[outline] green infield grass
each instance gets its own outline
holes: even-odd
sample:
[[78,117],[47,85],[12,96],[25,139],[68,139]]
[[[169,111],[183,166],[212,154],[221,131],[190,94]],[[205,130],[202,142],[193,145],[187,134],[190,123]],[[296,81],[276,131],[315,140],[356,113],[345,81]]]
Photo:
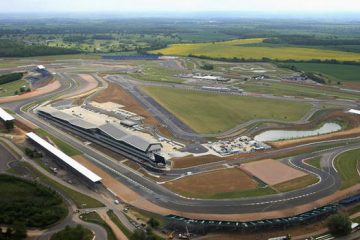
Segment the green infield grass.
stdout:
[[360,183],[360,178],[359,174],[357,170],[358,161],[360,160],[360,149],[354,149],[356,150],[351,150],[343,153],[338,156],[335,160],[335,167],[337,170],[341,178],[341,189],[344,189],[352,186],[356,184]]
[[239,124],[255,119],[268,119],[288,121],[294,121],[298,120],[310,110],[311,106],[305,103],[291,101],[259,98],[255,97],[229,95],[186,90],[156,87],[142,87],[143,91],[156,100],[160,104],[195,131],[201,133],[216,133],[228,130]]

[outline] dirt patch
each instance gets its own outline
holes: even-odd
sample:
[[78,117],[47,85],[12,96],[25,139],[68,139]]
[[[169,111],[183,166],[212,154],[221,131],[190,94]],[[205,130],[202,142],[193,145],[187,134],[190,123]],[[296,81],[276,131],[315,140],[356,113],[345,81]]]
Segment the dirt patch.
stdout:
[[189,193],[206,194],[213,194],[226,192],[245,191],[243,190],[255,189],[257,186],[257,182],[239,168],[234,168],[230,169],[218,170],[206,173],[185,177],[174,181],[168,182],[164,185],[172,190],[180,193],[185,192]]
[[328,134],[310,137],[297,139],[283,141],[275,142],[270,142],[269,144],[274,147],[277,148],[285,148],[297,145],[305,144],[307,143],[324,141],[338,139],[353,137],[358,137],[360,133],[360,126],[355,128],[339,132],[336,132]]
[[61,85],[59,81],[52,81],[47,85],[43,87],[37,89],[33,91],[19,95],[0,98],[0,103],[2,103],[13,102],[27,99],[42,95],[52,92],[56,90],[61,87]]
[[[236,155],[224,157],[221,157],[213,155],[208,155],[200,156],[196,157],[192,155],[179,158],[173,158],[172,161],[172,167],[175,168],[185,168],[203,164],[212,163],[212,162],[227,161],[236,160],[240,158],[252,157],[257,155],[259,153],[252,152],[254,153],[247,153]],[[261,152],[265,154],[265,151]]]
[[267,160],[263,160],[246,163],[241,165],[240,168],[259,179],[267,184],[271,186],[298,178],[308,175],[306,173],[290,167],[276,160],[268,159]]
[[171,133],[167,129],[163,127],[161,123],[153,116],[135,99],[128,93],[118,85],[113,83],[109,83],[108,88],[100,92],[95,96],[91,100],[101,103],[109,102],[113,102],[118,104],[123,105],[125,110],[133,112],[143,117],[144,117],[144,122],[149,125],[154,126],[163,134],[166,136],[171,136]]
[[100,216],[109,226],[111,228],[115,235],[117,240],[128,240],[128,239],[125,235],[119,228],[110,218],[106,213],[107,209],[100,209],[102,210],[98,210],[98,212]]
[[344,84],[343,82],[343,87],[348,89],[359,90],[360,90],[360,84],[357,82],[345,82]]
[[272,188],[280,192],[287,192],[292,191],[298,189],[304,188],[315,183],[319,181],[315,176],[311,175],[308,175],[298,178],[272,186]]
[[98,84],[97,80],[92,76],[88,74],[79,74],[79,76],[81,79],[80,86],[76,91],[69,94],[61,97],[62,99],[69,98],[74,98],[81,97],[81,95],[87,95],[94,91],[97,88]]

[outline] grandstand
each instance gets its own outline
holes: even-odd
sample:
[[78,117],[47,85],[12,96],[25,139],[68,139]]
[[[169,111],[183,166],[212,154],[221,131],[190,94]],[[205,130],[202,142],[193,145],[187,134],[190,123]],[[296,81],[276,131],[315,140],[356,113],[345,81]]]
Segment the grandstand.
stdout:
[[132,159],[140,162],[145,161],[153,165],[160,166],[165,166],[165,160],[156,156],[160,154],[162,148],[162,143],[151,143],[144,139],[138,136],[132,135],[126,132],[121,128],[120,124],[118,125],[112,123],[108,123],[98,126],[84,120],[59,111],[53,108],[43,108],[38,111],[39,115],[47,119],[49,119],[67,129],[93,142],[95,142],[103,146],[116,151]]
[[42,148],[48,154],[55,158],[59,164],[71,170],[76,175],[82,177],[80,178],[84,180],[88,183],[93,184],[101,183],[99,182],[103,179],[76,161],[55,147],[34,133],[32,132],[31,132],[26,134],[26,135],[30,141],[31,141]]

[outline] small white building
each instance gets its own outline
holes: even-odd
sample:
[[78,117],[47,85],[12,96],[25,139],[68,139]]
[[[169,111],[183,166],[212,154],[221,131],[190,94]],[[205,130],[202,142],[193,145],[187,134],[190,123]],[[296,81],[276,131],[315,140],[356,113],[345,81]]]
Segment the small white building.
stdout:
[[38,65],[36,69],[36,70],[43,71],[41,70],[46,70],[45,66],[41,65]]

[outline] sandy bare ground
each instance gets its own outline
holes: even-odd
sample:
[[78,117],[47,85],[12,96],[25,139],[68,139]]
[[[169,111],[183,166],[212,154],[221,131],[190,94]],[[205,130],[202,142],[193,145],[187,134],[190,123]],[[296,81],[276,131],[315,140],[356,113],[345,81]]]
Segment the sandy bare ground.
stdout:
[[242,164],[240,168],[252,175],[256,177],[270,186],[289,181],[297,178],[302,177],[307,175],[306,173],[290,167],[278,161],[271,159],[264,160],[256,161],[253,162]]
[[61,87],[61,85],[59,81],[52,81],[52,82],[45,86],[37,89],[28,93],[23,94],[19,95],[13,96],[4,97],[0,98],[0,103],[14,102],[31,98],[45,94],[52,92],[56,90]]
[[135,113],[145,118],[144,122],[149,125],[154,126],[163,134],[166,136],[171,136],[171,133],[165,128],[162,125],[158,120],[135,99],[128,93],[118,85],[110,82],[109,81],[108,88],[100,92],[93,97],[92,100],[101,103],[107,102],[111,102],[119,104],[124,106],[124,110],[130,111]]
[[109,188],[118,195],[118,197],[125,202],[138,208],[164,215],[172,214],[197,219],[206,219],[230,221],[248,221],[262,219],[266,219],[290,216],[302,213],[325,205],[339,200],[347,196],[360,192],[360,184],[359,184],[347,189],[339,191],[332,195],[322,199],[309,203],[305,205],[288,208],[280,211],[275,211],[263,212],[260,214],[247,213],[249,214],[206,214],[183,212],[176,211],[159,206],[152,203],[138,194],[98,167],[82,156],[76,156],[75,159],[82,164],[103,178],[102,182],[104,186]]
[[76,98],[80,97],[84,95],[87,95],[95,91],[95,90],[98,86],[98,83],[96,79],[92,76],[88,74],[79,74],[79,76],[83,81],[80,88],[70,94],[62,96],[62,98]]
[[98,210],[98,213],[103,220],[107,223],[114,233],[116,237],[117,240],[128,240],[128,239],[124,234],[118,227],[110,218],[106,213],[107,209],[100,209],[102,210]]
[[205,194],[213,194],[218,193],[239,191],[253,189],[257,188],[257,183],[249,176],[245,172],[238,168],[232,168],[230,169],[218,170],[202,174],[199,174],[182,178],[178,180],[167,182],[165,186],[180,193],[184,192],[188,193]]
[[280,148],[284,148],[297,145],[304,144],[312,142],[316,142],[328,140],[345,138],[348,137],[354,137],[359,136],[360,132],[360,126],[355,128],[343,131],[322,135],[304,138],[290,140],[274,142],[270,142],[270,143],[273,147]]

